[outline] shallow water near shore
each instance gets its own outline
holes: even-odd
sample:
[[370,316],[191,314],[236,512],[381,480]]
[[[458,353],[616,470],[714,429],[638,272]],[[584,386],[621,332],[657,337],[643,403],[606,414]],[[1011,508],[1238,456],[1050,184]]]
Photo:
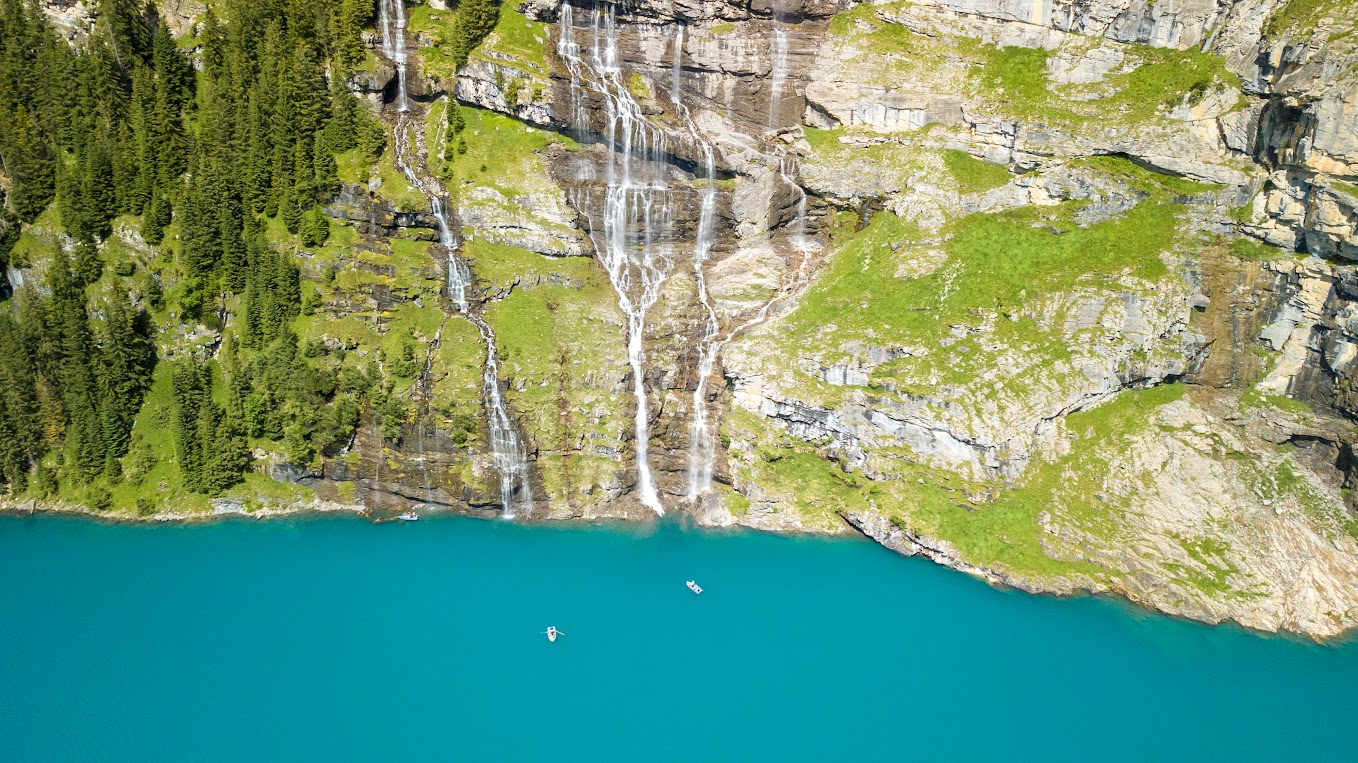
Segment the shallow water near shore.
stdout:
[[[1004,758],[1083,760],[1193,758],[1351,760],[1358,745],[1358,643],[1324,646],[1164,618],[1104,599],[1059,600],[998,590],[920,559],[904,559],[869,542],[684,530],[674,521],[654,527],[535,527],[453,518],[377,526],[351,517],[167,526],[108,525],[79,519],[0,517],[0,759],[201,760],[281,759],[648,760]],[[541,635],[549,624],[564,632],[554,645]],[[683,585],[691,577],[707,590],[697,597]]]

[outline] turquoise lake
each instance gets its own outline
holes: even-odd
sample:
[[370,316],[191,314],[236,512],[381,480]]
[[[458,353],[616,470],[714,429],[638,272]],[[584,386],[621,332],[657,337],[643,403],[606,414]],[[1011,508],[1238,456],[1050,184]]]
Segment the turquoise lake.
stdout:
[[[922,560],[901,558],[871,543],[684,530],[674,521],[647,528],[557,528],[451,518],[380,527],[350,517],[149,527],[41,517],[0,519],[0,752],[2,760],[409,760],[805,760],[1022,759],[1041,760],[1250,759],[1355,760],[1358,756],[1358,643],[1324,646],[1158,617],[1111,599],[1058,600],[999,590]],[[553,645],[541,634],[550,624],[565,634]],[[707,589],[697,597],[683,585],[692,576]]]

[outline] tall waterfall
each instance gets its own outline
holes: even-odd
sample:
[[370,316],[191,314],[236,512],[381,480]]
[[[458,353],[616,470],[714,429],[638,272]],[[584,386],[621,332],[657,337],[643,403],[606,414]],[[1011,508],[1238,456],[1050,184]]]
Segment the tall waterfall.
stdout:
[[703,142],[704,168],[707,184],[703,194],[693,260],[695,281],[704,315],[703,327],[698,349],[697,383],[693,395],[689,463],[689,500],[694,501],[711,490],[715,455],[714,434],[708,420],[707,387],[720,348],[718,340],[720,328],[716,313],[707,290],[704,265],[711,252],[715,229],[716,207],[716,188],[715,165],[712,148]]
[[673,44],[673,53],[671,71],[671,99],[676,106],[682,103],[682,59],[685,28],[682,23],[677,23],[675,37]]
[[496,339],[492,329],[479,314],[470,314],[469,319],[478,329],[487,348],[485,365],[483,371],[483,386],[491,437],[492,459],[500,478],[500,494],[505,518],[510,519],[516,517],[515,506],[528,510],[532,505],[532,492],[529,475],[526,448],[509,415],[501,394]]
[[770,93],[768,127],[772,129],[778,129],[778,109],[788,72],[788,62],[789,44],[787,32],[781,26],[781,22],[775,13],[774,27],[772,31],[773,37],[773,61],[770,79]]
[[645,360],[643,341],[647,312],[658,300],[661,286],[672,270],[672,200],[667,183],[667,142],[663,132],[649,123],[624,82],[618,57],[613,5],[592,10],[588,59],[575,40],[574,7],[568,2],[561,7],[558,53],[571,74],[572,114],[577,129],[589,129],[583,99],[586,88],[602,96],[607,116],[603,136],[611,149],[606,170],[601,232],[589,225],[601,261],[618,296],[619,306],[627,317],[627,345],[636,402],[635,443],[640,499],[647,507],[664,514],[649,462],[649,416],[643,366]]
[[405,38],[405,32],[407,24],[403,0],[379,0],[379,18],[382,31],[382,38],[384,55],[395,64],[397,70],[398,86],[398,110],[403,113],[409,110],[407,83],[407,74],[408,56]]
[[[505,518],[516,517],[516,508],[531,509],[532,499],[526,448],[510,417],[501,392],[496,340],[493,330],[479,314],[469,312],[467,290],[471,283],[470,269],[456,254],[458,243],[449,218],[449,203],[443,198],[439,184],[417,171],[421,157],[428,154],[420,119],[411,119],[406,80],[407,53],[405,39],[406,17],[402,0],[379,0],[384,54],[396,64],[398,73],[398,118],[394,127],[395,163],[406,178],[430,198],[432,210],[439,226],[439,240],[447,254],[449,298],[477,328],[486,346],[486,359],[483,369],[483,393],[491,439],[492,462],[499,475],[501,500]],[[450,99],[449,108],[457,108],[456,102]]]
[[797,273],[782,285],[760,308],[753,317],[722,335],[716,314],[708,294],[702,264],[710,254],[713,242],[715,210],[715,177],[711,148],[704,143],[705,172],[710,181],[703,198],[694,257],[695,280],[705,317],[702,336],[699,343],[698,380],[693,396],[693,420],[690,431],[689,499],[694,502],[712,489],[715,460],[715,432],[710,422],[707,401],[707,385],[723,349],[739,334],[766,321],[772,307],[796,294],[808,281],[807,268],[816,246],[806,235],[808,201],[806,193],[795,180],[796,164],[787,154],[780,157],[779,177],[799,193],[799,201],[791,232],[792,246],[800,255]]

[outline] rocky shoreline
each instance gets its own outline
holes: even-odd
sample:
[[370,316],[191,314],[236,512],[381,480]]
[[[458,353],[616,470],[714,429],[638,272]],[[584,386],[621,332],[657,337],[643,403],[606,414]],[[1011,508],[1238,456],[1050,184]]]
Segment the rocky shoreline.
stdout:
[[[1358,634],[1358,625],[1336,630],[1328,627],[1304,627],[1261,620],[1248,611],[1195,609],[1176,606],[1160,597],[1109,584],[1087,577],[1036,579],[967,563],[952,543],[908,531],[880,515],[868,512],[844,512],[842,528],[830,532],[760,519],[731,521],[713,517],[695,516],[695,524],[706,532],[737,528],[779,535],[851,536],[857,534],[905,557],[920,556],[949,569],[969,575],[996,588],[1017,590],[1031,595],[1067,598],[1088,595],[1116,597],[1131,604],[1164,615],[1214,625],[1229,623],[1260,634],[1301,636],[1324,645],[1342,643]],[[317,517],[350,516],[380,523],[393,519],[394,512],[373,512],[364,506],[319,500],[269,505],[248,512],[237,500],[217,500],[211,513],[163,511],[142,516],[131,512],[99,512],[80,505],[63,502],[28,501],[23,504],[0,503],[0,516],[17,517],[59,515],[115,524],[206,524],[247,519],[265,521]],[[565,519],[529,520],[530,524],[561,524],[636,523],[619,516],[594,516]],[[438,506],[426,516],[490,519],[485,513],[457,511]]]

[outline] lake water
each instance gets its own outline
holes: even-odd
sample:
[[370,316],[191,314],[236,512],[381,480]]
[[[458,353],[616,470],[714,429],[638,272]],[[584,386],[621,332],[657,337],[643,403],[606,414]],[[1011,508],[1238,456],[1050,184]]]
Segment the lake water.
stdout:
[[[151,527],[41,517],[0,521],[0,760],[422,759],[566,761],[920,759],[1358,759],[1358,643],[1324,646],[1171,620],[1103,599],[1058,600],[998,590],[923,560],[903,559],[867,541],[834,541],[683,530],[674,522],[644,529],[531,527],[453,518],[377,526],[352,518]],[[554,645],[541,634],[549,624],[564,632]],[[693,576],[707,591],[696,597],[683,584]]]

